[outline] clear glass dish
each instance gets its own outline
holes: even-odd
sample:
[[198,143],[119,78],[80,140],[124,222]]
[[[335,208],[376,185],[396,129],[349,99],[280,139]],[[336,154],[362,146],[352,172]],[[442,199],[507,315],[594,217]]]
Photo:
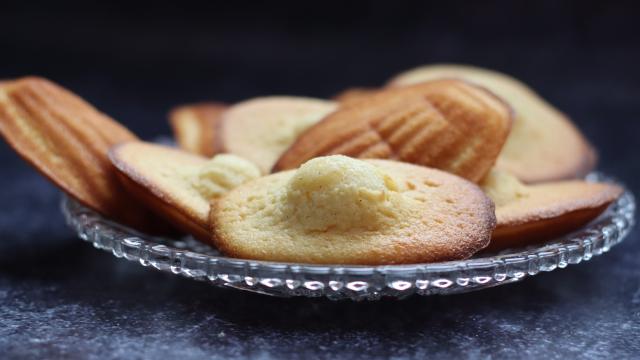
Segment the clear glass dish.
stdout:
[[[505,250],[497,254],[485,254],[466,260],[425,264],[374,266],[322,265],[269,262],[230,258],[219,253],[216,249],[187,237],[180,239],[151,237],[105,219],[95,212],[68,198],[63,198],[62,209],[67,222],[77,233],[80,238],[91,243],[97,248],[111,252],[117,257],[138,262],[142,265],[214,284],[268,295],[284,297],[298,296],[317,297],[325,296],[331,299],[374,300],[383,297],[403,298],[410,295],[451,294],[478,290],[519,281],[543,271],[547,272],[584,261],[607,252],[611,247],[621,242],[633,227],[635,214],[635,201],[632,193],[626,187],[624,194],[599,217],[586,226],[571,234],[542,244],[525,248]],[[586,180],[615,182],[611,178],[595,173],[588,176]]]

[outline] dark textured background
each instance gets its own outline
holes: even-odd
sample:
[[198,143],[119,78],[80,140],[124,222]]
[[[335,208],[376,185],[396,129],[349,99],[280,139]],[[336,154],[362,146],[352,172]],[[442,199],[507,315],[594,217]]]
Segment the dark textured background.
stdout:
[[[117,2],[89,8],[83,3],[3,4],[0,10],[0,79],[38,73],[67,86],[147,139],[170,133],[164,114],[175,104],[210,99],[232,102],[260,94],[294,94],[327,97],[351,85],[379,85],[396,72],[417,65],[434,62],[464,62],[505,71],[525,81],[571,116],[601,152],[600,169],[624,179],[636,193],[640,193],[638,138],[640,134],[640,58],[638,8],[631,2],[518,2],[416,3],[393,2],[343,3],[321,2],[304,9],[292,2],[283,4],[239,2],[193,4],[181,2],[179,8],[153,3],[146,5]],[[590,357],[631,358],[640,356],[640,236],[636,229],[621,246],[590,262],[528,279],[522,283],[464,295],[362,303],[299,299],[275,299],[223,289],[161,273],[111,257],[78,240],[64,225],[58,209],[59,193],[24,164],[4,143],[0,145],[0,357],[15,358],[162,358],[166,357],[345,358],[387,357],[410,358],[461,356],[472,358],[505,357],[555,358]]]

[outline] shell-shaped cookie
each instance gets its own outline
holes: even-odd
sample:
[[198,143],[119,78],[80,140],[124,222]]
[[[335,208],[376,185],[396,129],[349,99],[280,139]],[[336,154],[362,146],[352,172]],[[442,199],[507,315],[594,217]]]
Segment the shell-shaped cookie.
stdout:
[[112,145],[125,141],[136,140],[136,136],[114,120],[100,112],[76,95],[45,79],[33,77],[30,77],[8,82],[0,86],[0,132],[12,148],[39,171],[64,191],[85,205],[112,219],[119,221],[138,229],[152,233],[163,233],[169,230],[166,226],[142,206],[133,201],[117,180],[116,172],[107,157],[108,150]]
[[110,158],[119,173],[121,182],[131,194],[143,204],[176,227],[204,241],[208,241],[210,237],[208,225],[210,202],[236,186],[259,176],[261,171],[250,162],[233,155],[222,154],[210,159],[178,149],[161,145],[137,141],[120,144],[112,148],[109,153]]
[[217,153],[221,150],[216,141],[216,134],[222,114],[228,106],[221,103],[208,102],[181,106],[172,110],[169,115],[169,118],[176,142],[182,148],[192,153],[210,157]]
[[288,96],[270,96],[250,99],[234,105],[223,114],[216,141],[222,152],[235,154],[255,163],[263,173],[268,173],[277,159],[293,142],[299,134],[336,109],[336,102],[312,98]]
[[399,74],[389,82],[389,87],[404,86],[445,78],[457,78],[473,82],[488,89],[504,99],[515,109],[515,118],[512,130],[495,165],[500,169],[516,175],[520,180],[531,183],[582,177],[594,168],[597,158],[595,150],[568,117],[543,99],[536,92],[520,81],[505,74],[490,70],[466,65],[438,64],[415,68]]
[[[378,265],[445,261],[467,258],[487,245],[495,224],[494,205],[475,184],[445,172],[411,164],[387,160],[358,160],[342,157],[352,162],[343,168],[313,169],[304,173],[313,177],[309,179],[292,170],[277,173],[248,182],[232,190],[212,204],[210,223],[215,246],[230,256],[260,260],[334,264],[361,264]],[[372,167],[381,173],[372,172],[370,177],[355,176],[354,187],[346,187],[343,178],[360,167]],[[331,156],[308,161],[326,161]],[[380,192],[379,187],[388,190]]]
[[323,155],[340,154],[358,158],[392,159],[441,169],[477,182],[485,175],[493,165],[508,135],[512,120],[512,113],[508,105],[484,89],[459,80],[440,80],[407,87],[383,91],[338,109],[300,135],[296,141],[280,158],[272,170],[277,171],[295,168],[309,159]]
[[578,180],[561,181],[530,185],[523,184],[514,176],[502,171],[493,170],[488,177],[484,179],[481,185],[483,189],[496,204],[497,225],[488,249],[495,250],[517,247],[551,239],[570,232],[579,228],[598,216],[616,199],[622,194],[622,189],[617,185],[605,183],[594,183]]

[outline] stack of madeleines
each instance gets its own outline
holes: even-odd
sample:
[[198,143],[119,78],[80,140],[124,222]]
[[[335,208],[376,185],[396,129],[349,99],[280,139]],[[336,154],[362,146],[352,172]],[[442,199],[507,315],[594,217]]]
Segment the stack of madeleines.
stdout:
[[595,151],[568,118],[519,81],[498,72],[461,65],[429,65],[398,74],[382,88],[350,88],[331,100],[287,96],[259,97],[228,106],[221,103],[204,103],[177,107],[169,116],[179,148],[144,142],[114,120],[70,92],[45,79],[30,77],[0,83],[0,132],[13,149],[71,197],[108,218],[149,234],[175,236],[187,233],[230,256],[249,259],[305,263],[382,265],[447,261],[468,258],[482,250],[499,251],[549,240],[577,229],[599,216],[623,191],[618,185],[580,180],[596,165]]

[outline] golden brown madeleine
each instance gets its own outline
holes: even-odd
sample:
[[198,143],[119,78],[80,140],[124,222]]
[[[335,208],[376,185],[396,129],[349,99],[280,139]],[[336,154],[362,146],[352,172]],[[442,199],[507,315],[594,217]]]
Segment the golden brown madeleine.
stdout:
[[210,102],[196,104],[184,105],[172,110],[169,115],[169,119],[173,130],[175,139],[177,143],[181,148],[193,153],[208,157],[220,152],[220,148],[216,144],[215,140],[221,114],[226,110],[228,106],[222,103]]
[[468,258],[488,244],[495,224],[494,204],[476,185],[457,176],[433,169],[389,160],[360,160],[338,155],[312,159],[296,170],[286,171],[259,178],[233,189],[211,205],[211,224],[214,244],[223,252],[234,257],[273,261],[334,264],[365,264],[372,265],[434,262]]
[[597,217],[615,200],[622,194],[622,189],[616,185],[604,183],[593,183],[577,180],[571,180],[524,186],[516,177],[501,171],[493,170],[481,185],[483,189],[496,204],[496,216],[498,222],[488,249],[493,250],[522,246],[550,239],[573,231]]
[[263,173],[268,173],[275,162],[285,149],[290,146],[299,134],[336,109],[337,103],[330,101],[304,97],[282,96],[272,96],[250,99],[231,106],[223,115],[217,142],[223,152],[235,154],[253,162],[260,168]]
[[110,158],[120,173],[120,180],[130,193],[149,208],[178,228],[204,241],[209,241],[210,237],[208,226],[210,202],[232,188],[250,179],[257,178],[260,174],[259,169],[249,162],[232,155],[218,155],[210,160],[204,157],[175,148],[144,142],[128,142],[113,147],[109,153]]
[[508,105],[484,89],[459,80],[440,80],[383,91],[357,103],[340,108],[300,135],[295,142],[280,158],[272,170],[277,171],[295,168],[313,157],[334,154],[341,154],[358,158],[376,158],[397,160],[442,169],[476,182],[483,178],[493,165],[508,135],[512,120],[512,113]]
[[135,136],[114,120],[94,108],[76,95],[45,79],[34,77],[28,77],[6,83],[0,86],[0,132],[11,147],[28,162],[60,188],[83,204],[112,219],[149,233],[165,233],[169,230],[166,225],[133,200],[118,182],[116,172],[107,157],[108,148],[120,142],[135,140]]
[[597,157],[593,148],[566,115],[562,113],[547,102],[525,84],[505,74],[481,68],[461,65],[431,65],[416,68],[398,75],[390,81],[389,86],[403,86],[443,78],[458,78],[468,80],[486,87],[504,99],[514,108],[516,116],[511,133],[497,161],[497,167],[515,175],[524,182],[530,183],[582,177],[595,167]]
[[352,87],[354,88],[349,88],[342,91],[333,97],[333,100],[340,102],[342,106],[346,103],[352,103],[366,98],[380,91],[381,90],[377,88],[361,87]]

